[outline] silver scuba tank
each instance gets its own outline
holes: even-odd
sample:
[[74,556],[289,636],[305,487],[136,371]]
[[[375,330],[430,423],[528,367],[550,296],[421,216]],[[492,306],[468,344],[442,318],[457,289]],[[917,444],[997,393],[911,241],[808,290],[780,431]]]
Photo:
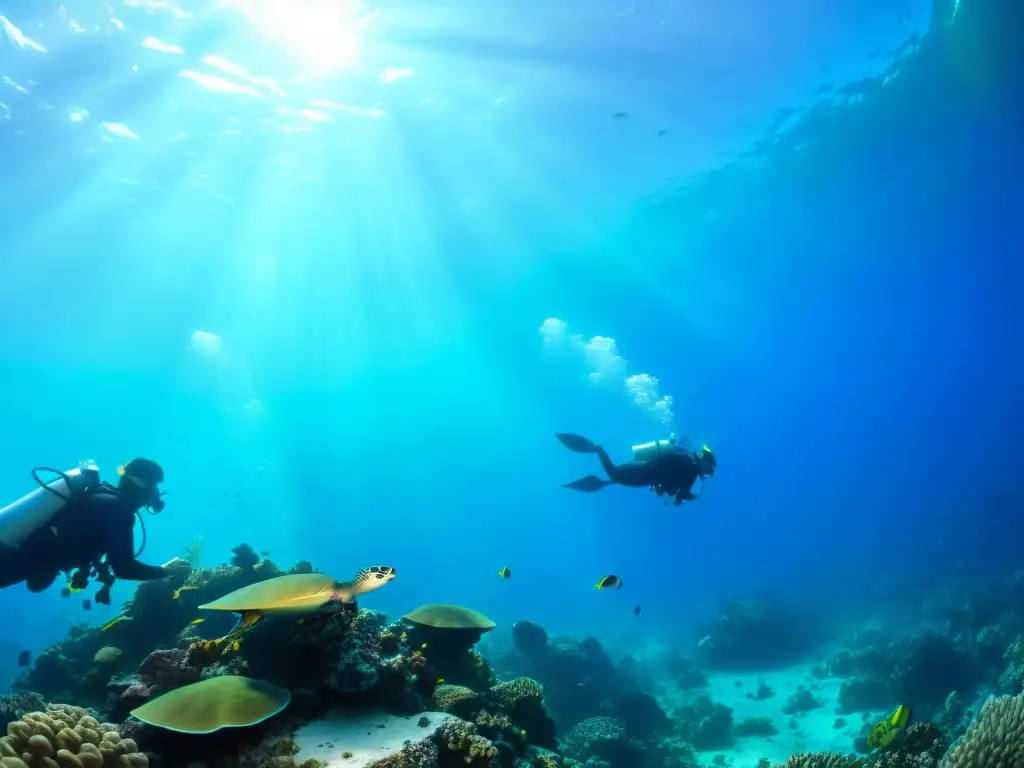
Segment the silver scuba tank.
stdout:
[[[45,524],[74,499],[87,487],[98,483],[100,476],[98,467],[93,461],[85,461],[75,468],[64,472],[44,467],[36,467],[32,473],[39,487],[14,502],[0,509],[0,545],[12,548],[19,546],[28,536]],[[42,473],[57,475],[55,479],[47,484],[38,476]]]
[[632,446],[632,452],[634,460],[645,463],[659,457],[676,451],[676,445],[673,440],[662,439]]

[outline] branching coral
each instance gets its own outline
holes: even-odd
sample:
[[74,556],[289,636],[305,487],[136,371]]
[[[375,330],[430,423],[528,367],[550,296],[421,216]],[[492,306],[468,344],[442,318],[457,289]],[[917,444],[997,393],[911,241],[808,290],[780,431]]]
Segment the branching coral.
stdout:
[[436,737],[442,749],[460,756],[469,766],[500,766],[500,756],[497,747],[490,741],[477,733],[476,728],[473,724],[459,720],[451,720],[438,730]]
[[940,764],[941,768],[986,768],[999,765],[1010,766],[1024,765],[1024,694],[1012,697],[989,698],[983,706],[963,737],[949,752]]
[[0,727],[5,729],[8,724],[18,720],[27,712],[42,709],[45,705],[43,698],[36,693],[28,692],[24,692],[0,697]]
[[133,739],[123,739],[112,726],[102,725],[83,709],[64,705],[50,705],[45,712],[29,712],[19,721],[9,724],[8,735],[0,740],[0,763],[6,768],[112,768],[147,768],[148,760],[138,749]]
[[489,695],[502,709],[509,710],[515,709],[527,700],[543,700],[543,689],[539,683],[528,677],[520,677],[512,680],[497,684],[490,689]]
[[539,683],[529,677],[520,677],[493,686],[487,693],[487,699],[502,712],[507,715],[514,724],[528,733],[530,742],[539,746],[550,748],[555,748],[555,724],[545,708],[543,697],[543,689]]
[[862,768],[866,765],[864,760],[849,757],[832,753],[820,752],[816,753],[804,753],[791,756],[784,765],[776,768]]

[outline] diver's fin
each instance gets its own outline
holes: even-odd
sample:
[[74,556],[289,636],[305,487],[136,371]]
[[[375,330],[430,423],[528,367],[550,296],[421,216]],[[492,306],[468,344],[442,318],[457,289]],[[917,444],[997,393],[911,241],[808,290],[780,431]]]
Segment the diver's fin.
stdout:
[[232,629],[223,639],[225,642],[229,643],[239,638],[264,618],[263,612],[256,610],[249,610],[240,612],[238,621]]
[[588,439],[579,435],[568,433],[556,433],[556,438],[566,447],[574,452],[591,454],[598,453],[599,449],[598,446]]
[[590,475],[575,481],[564,484],[562,487],[585,492],[595,492],[600,490],[604,487],[611,484],[611,481],[606,480],[594,475]]

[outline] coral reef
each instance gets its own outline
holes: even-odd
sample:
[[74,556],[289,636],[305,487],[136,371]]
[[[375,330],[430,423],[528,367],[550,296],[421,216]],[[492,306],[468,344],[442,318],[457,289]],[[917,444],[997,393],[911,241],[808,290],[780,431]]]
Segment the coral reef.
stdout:
[[601,716],[589,718],[577,724],[565,737],[565,755],[584,763],[594,760],[603,761],[613,766],[627,766],[639,762],[629,741],[625,724],[613,718]]
[[23,692],[7,696],[0,696],[0,728],[6,729],[7,725],[20,719],[25,713],[45,709],[45,702],[41,696],[32,692]]
[[[1024,676],[1024,639],[1011,618],[976,626],[968,614],[959,614],[959,630],[935,629],[890,636],[872,630],[855,633],[845,648],[815,666],[803,684],[776,698],[774,677],[724,679],[710,669],[750,666],[752,657],[736,627],[772,642],[761,658],[781,659],[806,646],[807,635],[787,634],[775,624],[788,614],[769,602],[734,603],[711,623],[710,638],[692,660],[667,643],[654,659],[625,644],[612,654],[595,638],[550,637],[537,623],[518,621],[507,634],[506,652],[486,660],[476,646],[495,622],[462,606],[426,605],[396,620],[351,603],[331,604],[306,617],[268,617],[236,640],[223,640],[235,617],[197,611],[197,607],[230,592],[283,574],[276,565],[239,545],[230,564],[179,573],[172,581],[141,584],[117,620],[101,628],[73,627],[66,640],[43,651],[18,682],[15,696],[0,698],[0,712],[11,725],[0,747],[5,767],[145,766],[140,743],[156,765],[198,768],[308,768],[341,760],[381,768],[686,768],[731,764],[730,749],[748,756],[761,740],[808,744],[804,725],[824,719],[828,733],[847,740],[861,755],[813,753],[794,754],[784,765],[792,768],[931,768],[981,765],[994,754],[1018,762],[1024,709],[1020,698],[991,699],[974,718],[970,704],[976,691],[998,684],[1018,691]],[[864,738],[880,715],[905,702],[915,712],[910,726],[872,752]],[[705,694],[723,685],[735,687],[736,706],[745,716],[770,709],[790,722],[761,716],[734,718],[733,708]],[[226,691],[210,706],[173,704],[203,690]],[[44,704],[48,699],[88,705],[92,711]],[[501,646],[500,632],[488,635],[487,648]],[[305,561],[286,573],[314,573]],[[262,692],[260,702],[242,697],[251,692]]]
[[8,725],[8,735],[0,739],[0,761],[5,768],[95,768],[147,768],[150,760],[139,751],[135,741],[129,738],[122,738],[114,726],[102,724],[84,709],[65,705],[50,705],[43,711],[26,713],[20,720]]
[[803,624],[794,614],[777,602],[769,600],[730,601],[718,616],[704,627],[697,648],[698,658],[705,667],[722,669],[764,666],[789,661],[806,652],[811,646],[811,640],[801,628]]
[[[141,583],[116,620],[101,628],[75,628],[64,642],[46,649],[17,683],[19,694],[4,701],[11,720],[24,716],[33,728],[44,728],[28,710],[41,710],[44,700],[60,698],[91,706],[98,720],[124,721],[119,730],[127,736],[118,756],[137,761],[126,748],[141,740],[164,764],[214,768],[300,765],[316,759],[281,753],[291,731],[340,707],[346,712],[422,713],[427,702],[458,717],[424,744],[412,745],[391,760],[457,760],[459,764],[508,767],[549,750],[561,766],[554,722],[545,708],[543,687],[534,680],[521,675],[499,683],[489,663],[472,647],[494,623],[465,609],[442,611],[440,626],[404,619],[389,623],[384,615],[349,603],[326,606],[320,613],[299,619],[269,617],[235,643],[221,640],[235,619],[228,615],[197,616],[197,606],[235,590],[283,574],[271,561],[254,557],[252,548],[242,544],[233,551],[232,564],[181,572],[171,581]],[[155,708],[165,699],[171,703],[208,683],[240,681],[251,687],[259,678],[274,695],[274,707],[239,709],[220,700],[208,712],[223,715],[216,723],[200,722],[196,705]],[[100,746],[109,752],[116,727],[103,726]],[[313,573],[312,565],[302,562],[287,573]],[[230,732],[209,733],[225,725],[250,726]],[[275,716],[288,693],[292,702],[281,715]],[[461,686],[441,682],[450,673]],[[26,726],[15,723],[12,738]],[[452,625],[453,617],[471,625]]]
[[560,637],[547,642],[544,653],[528,655],[518,651],[495,661],[495,669],[503,675],[511,676],[524,675],[538,681],[543,687],[545,704],[561,731],[566,731],[587,718],[611,713],[614,708],[612,701],[618,697],[638,691],[634,680],[615,664],[598,641],[590,636],[582,640]]
[[941,768],[986,768],[990,766],[1013,766],[1024,765],[1024,694],[1013,697],[1004,696],[987,700],[961,740],[947,754],[940,763]]

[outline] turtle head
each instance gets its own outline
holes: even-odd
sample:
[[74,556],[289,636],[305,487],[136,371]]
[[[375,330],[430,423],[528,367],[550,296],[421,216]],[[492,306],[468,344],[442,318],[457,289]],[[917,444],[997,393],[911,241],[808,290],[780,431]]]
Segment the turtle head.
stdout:
[[385,564],[363,568],[350,583],[350,588],[353,596],[362,595],[380,588],[394,579],[396,575],[396,569]]

